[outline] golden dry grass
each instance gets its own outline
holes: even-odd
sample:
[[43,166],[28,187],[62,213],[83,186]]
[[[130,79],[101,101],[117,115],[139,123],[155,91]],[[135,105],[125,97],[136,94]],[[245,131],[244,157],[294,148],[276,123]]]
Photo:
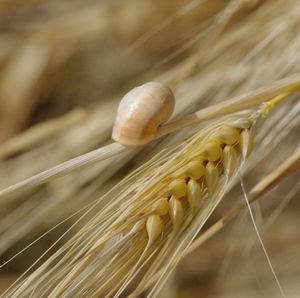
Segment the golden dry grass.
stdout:
[[[1,66],[0,101],[0,127],[1,189],[64,161],[99,147],[109,140],[115,112],[120,96],[129,89],[147,80],[163,80],[173,88],[177,99],[174,119],[208,106],[248,92],[299,72],[299,4],[296,0],[280,1],[184,1],[147,2],[133,0],[124,2],[69,1],[53,1],[46,3],[39,1],[4,1],[0,4],[1,24],[0,62]],[[146,163],[153,155],[181,139],[183,135],[194,131],[188,128],[140,149],[118,156],[111,161],[100,163],[14,195],[1,203],[0,238],[0,250],[3,262],[35,238],[75,212],[93,202],[125,176],[129,170]],[[184,264],[177,270],[179,277],[178,295],[193,297],[204,291],[206,298],[219,295],[259,297],[264,290],[266,295],[279,296],[275,283],[259,252],[250,248],[241,261],[235,254],[218,282],[212,276],[217,276],[220,269],[219,264],[226,254],[226,249],[217,243],[227,243],[228,233],[227,229],[199,251],[200,258],[192,257],[202,266],[201,279],[196,278],[200,288],[191,282],[190,287],[183,274],[190,271]],[[275,169],[295,151],[299,143],[299,102],[297,93],[281,105],[258,127],[254,152],[244,170],[247,189],[256,184],[267,173]],[[278,242],[283,248],[298,247],[295,229],[298,204],[294,201],[293,207],[281,210],[278,222],[285,222],[292,236],[285,235],[276,223],[269,230],[273,238],[264,232],[262,216],[257,218],[271,256],[276,255],[275,266],[287,294],[298,296],[299,290],[293,276],[299,272],[296,249],[289,254],[277,251]],[[62,229],[42,239],[25,254],[19,256],[4,273],[20,274],[26,259],[29,265],[66,230],[77,220],[75,216],[62,224]],[[261,206],[266,217],[287,197],[287,189],[291,189],[292,198],[296,196],[299,173],[295,173],[276,189],[269,201]],[[260,286],[252,286],[251,272],[246,270],[249,255],[255,256],[255,268],[262,281]],[[226,198],[209,220],[216,219],[224,214],[232,200]],[[70,234],[77,235],[81,228],[88,226],[88,220],[82,220]],[[246,278],[239,277],[234,270],[235,266],[242,268]],[[238,234],[246,234],[251,226],[248,222]],[[229,198],[238,198],[238,191],[234,189]],[[213,255],[221,256],[213,263]],[[66,236],[60,245],[68,241]]]

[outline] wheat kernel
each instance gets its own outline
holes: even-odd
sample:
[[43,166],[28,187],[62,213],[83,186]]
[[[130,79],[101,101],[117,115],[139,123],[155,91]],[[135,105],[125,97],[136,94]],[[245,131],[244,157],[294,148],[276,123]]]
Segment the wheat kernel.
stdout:
[[203,156],[209,161],[215,161],[219,159],[221,157],[222,153],[222,149],[219,142],[215,141],[212,141],[206,144],[202,153]]
[[142,219],[137,222],[135,224],[131,230],[131,233],[134,234],[144,229],[145,225],[145,219]]
[[187,191],[187,187],[186,183],[184,179],[174,179],[169,185],[169,190],[171,195],[178,199],[183,197],[185,196]]
[[240,149],[242,153],[243,158],[246,159],[249,155],[252,149],[253,145],[253,137],[250,131],[251,130],[244,130],[240,135],[240,141],[239,143]]
[[153,211],[154,211],[158,214],[156,215],[162,216],[166,215],[169,211],[169,205],[168,198],[162,198],[160,199],[154,203],[153,207]]
[[221,127],[216,135],[217,138],[219,138],[225,143],[229,145],[231,145],[237,143],[239,140],[239,134],[238,130],[234,127],[230,126],[225,126]]
[[237,160],[237,153],[233,146],[227,145],[226,145],[223,150],[223,157],[222,162],[224,170],[229,176],[230,178],[234,172]]
[[160,216],[156,215],[152,215],[148,217],[146,224],[146,229],[148,234],[149,242],[151,243],[157,239],[160,235],[162,231],[163,227],[163,224],[161,219]]
[[169,202],[170,206],[169,215],[170,213],[170,218],[171,218],[174,229],[179,229],[184,219],[184,210],[182,204],[179,200],[172,196]]
[[208,193],[210,197],[213,194],[217,187],[219,179],[219,174],[218,169],[214,163],[210,162],[208,162],[208,163],[206,166],[206,170],[205,179],[208,190]]
[[194,212],[199,208],[202,195],[202,190],[200,185],[199,182],[195,181],[194,179],[190,179],[187,186],[187,199],[191,207],[192,211],[193,212]]
[[197,180],[204,176],[205,172],[205,167],[201,161],[197,160],[193,160],[189,162],[185,168],[185,172],[187,176],[193,179]]

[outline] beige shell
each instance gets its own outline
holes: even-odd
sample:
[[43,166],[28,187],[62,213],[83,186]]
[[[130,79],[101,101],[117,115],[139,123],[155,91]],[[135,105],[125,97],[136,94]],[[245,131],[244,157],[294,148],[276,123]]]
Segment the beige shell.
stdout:
[[124,145],[131,146],[136,146],[145,144],[154,139],[157,133],[157,130],[160,125],[168,120],[172,113],[174,108],[175,102],[174,96],[171,90],[165,84],[158,82],[149,82],[133,89],[123,97],[118,108],[117,114],[112,134],[112,138],[116,141]]

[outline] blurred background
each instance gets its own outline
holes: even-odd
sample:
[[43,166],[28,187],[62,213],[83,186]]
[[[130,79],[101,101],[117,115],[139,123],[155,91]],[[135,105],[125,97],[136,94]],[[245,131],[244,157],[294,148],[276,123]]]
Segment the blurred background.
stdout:
[[[132,88],[149,80],[160,80],[169,84],[176,94],[176,117],[253,89],[300,71],[300,2],[296,0],[163,0],[72,0],[26,0],[1,0],[0,5],[0,189],[4,188],[59,163],[99,147],[109,141],[117,105],[122,95]],[[42,254],[76,220],[76,215],[68,219],[70,215],[97,198],[118,181],[132,168],[143,162],[145,154],[162,144],[157,142],[148,148],[115,159],[109,163],[102,163],[54,180],[40,187],[0,198],[0,261],[3,263],[37,238],[60,222],[65,221],[0,270],[0,293],[4,290]],[[248,213],[245,212],[235,221],[184,260],[162,292],[163,297],[281,297],[253,229]],[[254,206],[255,216],[275,268],[288,297],[300,297],[300,258],[299,171],[282,183]],[[300,118],[296,108],[300,100],[296,97],[283,108],[277,111],[266,127],[284,131],[282,137],[267,138],[270,150],[267,156],[261,153],[248,172],[246,181],[249,188],[288,157],[299,146]],[[228,210],[230,206],[241,199],[238,187],[225,198],[208,225],[212,223]],[[273,123],[289,114],[292,120],[289,125],[277,126]],[[76,231],[77,227],[58,246],[65,242]]]

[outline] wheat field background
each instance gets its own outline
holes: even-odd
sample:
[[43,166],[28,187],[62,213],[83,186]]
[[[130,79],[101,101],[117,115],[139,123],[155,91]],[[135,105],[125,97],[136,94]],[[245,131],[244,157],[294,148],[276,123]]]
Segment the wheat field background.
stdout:
[[[159,80],[169,85],[176,97],[174,119],[300,73],[300,3],[296,0],[174,0],[76,1],[4,0],[0,5],[0,190],[65,161],[105,145],[111,141],[111,133],[118,104],[123,95],[132,88],[148,81]],[[60,177],[42,185],[0,197],[0,263],[4,264],[28,245],[32,245],[0,269],[0,294],[4,292],[30,266],[79,218],[81,208],[93,203],[135,169],[148,162],[150,158],[186,135],[201,131],[210,123],[203,123],[196,127],[182,130],[137,149]],[[282,297],[254,229],[248,209],[244,209],[220,231],[180,261],[159,293],[159,297]],[[298,169],[277,183],[272,190],[264,194],[252,206],[255,221],[286,297],[300,297],[300,262],[299,203],[300,173]],[[294,152],[299,151],[300,119],[299,93],[295,92],[273,110],[258,127],[252,154],[242,170],[246,189],[250,190],[268,174],[277,170]],[[237,182],[223,198],[204,226],[203,232],[236,205],[244,201],[241,186]],[[90,217],[82,219],[47,255],[46,259],[89,225]],[[107,202],[92,211],[91,217],[96,215]],[[88,293],[77,295],[81,297],[89,297]],[[40,268],[41,261],[32,269]],[[36,243],[32,241],[43,235]]]

